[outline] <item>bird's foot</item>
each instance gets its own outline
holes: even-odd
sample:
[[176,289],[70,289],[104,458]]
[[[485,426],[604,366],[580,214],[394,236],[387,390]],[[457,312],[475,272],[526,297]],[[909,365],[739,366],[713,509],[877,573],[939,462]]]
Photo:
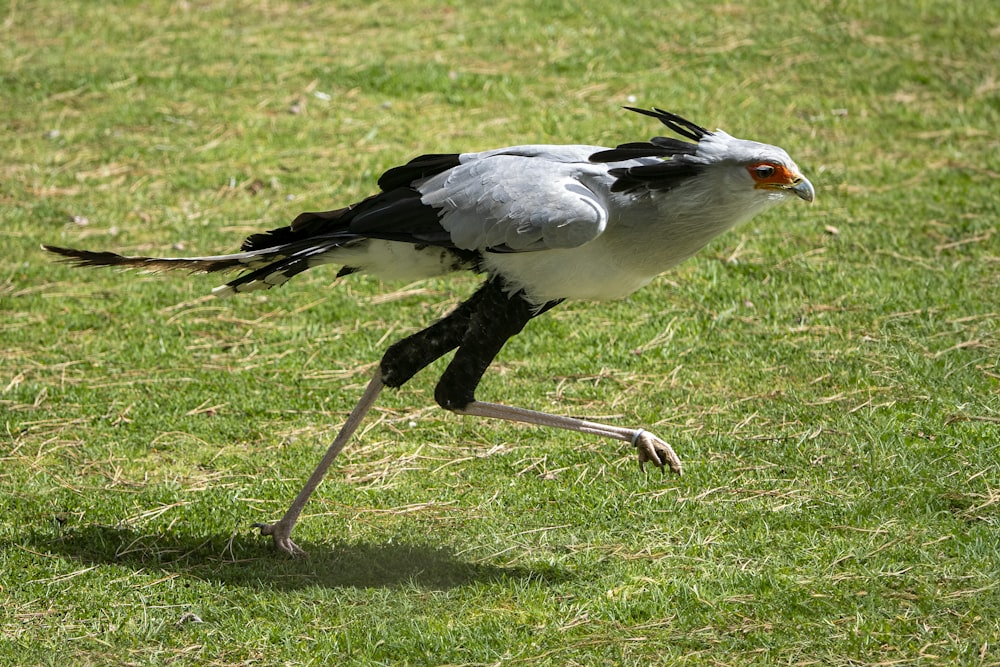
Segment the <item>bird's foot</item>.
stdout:
[[632,440],[633,445],[637,448],[640,469],[644,471],[644,464],[650,462],[662,470],[668,465],[670,470],[678,475],[682,474],[682,464],[680,459],[669,444],[651,433],[640,429],[636,433]]
[[308,554],[293,542],[290,537],[294,522],[287,522],[283,519],[277,522],[269,524],[263,523],[254,523],[252,527],[260,529],[261,536],[271,536],[275,547],[280,551],[285,553],[293,558],[303,557]]

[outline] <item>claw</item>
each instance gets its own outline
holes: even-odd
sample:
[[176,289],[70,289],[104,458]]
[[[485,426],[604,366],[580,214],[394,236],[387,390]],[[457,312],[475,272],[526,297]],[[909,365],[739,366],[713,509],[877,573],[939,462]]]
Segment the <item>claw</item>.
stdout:
[[640,469],[644,471],[644,463],[650,462],[663,471],[667,465],[673,473],[682,474],[682,463],[670,445],[656,436],[646,431],[639,429],[633,438],[633,443],[638,451],[638,458]]
[[274,544],[277,549],[293,558],[304,557],[308,553],[296,545],[290,538],[291,530],[291,526],[286,526],[282,520],[272,524],[257,522],[252,525],[253,528],[258,528],[262,536],[271,536]]

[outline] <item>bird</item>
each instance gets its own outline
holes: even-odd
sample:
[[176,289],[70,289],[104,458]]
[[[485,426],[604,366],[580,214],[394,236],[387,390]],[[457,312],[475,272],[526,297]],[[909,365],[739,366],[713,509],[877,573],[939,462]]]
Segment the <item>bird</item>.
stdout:
[[237,253],[202,257],[154,258],[42,245],[44,249],[77,266],[118,266],[156,271],[178,269],[207,273],[239,271],[240,275],[212,291],[219,297],[279,286],[300,273],[323,264],[339,265],[338,278],[360,272],[386,279],[421,279],[467,270],[483,276],[482,284],[443,318],[388,346],[361,396],[305,485],[279,521],[253,524],[280,551],[294,557],[305,553],[290,537],[303,508],[384,388],[399,388],[430,363],[454,351],[434,390],[436,404],[459,415],[498,419],[572,431],[624,441],[636,447],[640,468],[646,463],[681,474],[683,463],[668,443],[644,429],[623,427],[476,399],[476,387],[501,348],[533,319],[567,300],[601,301],[624,298],[699,251],[714,238],[774,205],[790,199],[814,202],[816,191],[784,148],[735,137],[719,129],[711,131],[663,108],[624,108],[657,120],[674,134],[615,146],[526,144],[478,152],[425,154],[386,171],[377,181],[378,192],[353,204],[333,210],[301,213],[287,226],[248,236]]

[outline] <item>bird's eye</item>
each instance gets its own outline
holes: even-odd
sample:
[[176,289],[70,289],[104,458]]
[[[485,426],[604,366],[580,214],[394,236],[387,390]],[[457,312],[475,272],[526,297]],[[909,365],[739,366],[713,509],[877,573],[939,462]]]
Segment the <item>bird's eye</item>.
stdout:
[[769,178],[775,174],[775,168],[770,165],[762,164],[754,167],[753,170],[753,174],[757,179],[762,180]]

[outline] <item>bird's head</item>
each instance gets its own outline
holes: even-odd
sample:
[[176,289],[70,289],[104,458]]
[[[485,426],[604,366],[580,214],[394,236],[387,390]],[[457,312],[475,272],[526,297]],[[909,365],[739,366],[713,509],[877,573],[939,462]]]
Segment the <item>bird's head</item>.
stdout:
[[735,138],[720,129],[705,135],[699,140],[698,150],[691,158],[702,163],[707,168],[720,168],[726,170],[733,185],[749,187],[766,194],[768,199],[780,201],[792,196],[811,203],[815,198],[815,188],[785,151],[776,146]]
[[687,141],[669,137],[655,137],[646,142],[623,144],[614,149],[599,152],[590,157],[593,162],[622,162],[629,165],[612,169],[608,172],[617,179],[611,190],[618,192],[628,192],[643,189],[654,191],[670,191],[690,181],[724,182],[728,186],[725,191],[739,194],[763,204],[775,203],[793,196],[811,203],[815,197],[815,189],[788,154],[779,147],[733,137],[722,130],[710,131],[678,115],[659,109],[647,110],[627,106],[632,111],[655,118]]

